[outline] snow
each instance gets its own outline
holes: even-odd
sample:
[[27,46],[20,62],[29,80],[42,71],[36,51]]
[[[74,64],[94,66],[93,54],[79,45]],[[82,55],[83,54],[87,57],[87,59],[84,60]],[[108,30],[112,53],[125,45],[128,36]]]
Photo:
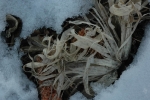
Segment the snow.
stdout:
[[73,95],[75,96],[70,97],[70,100],[87,100],[85,96],[84,98],[84,95],[82,93],[78,92],[77,92]]
[[1,45],[0,54],[0,100],[38,100],[38,95],[36,87],[33,83],[28,80],[25,74],[24,75],[21,67],[22,65],[20,58],[22,54],[19,54],[17,50],[19,46],[19,42],[20,41],[16,40],[16,45],[14,47],[10,48],[8,48],[6,44],[4,42],[2,38],[0,38],[0,47]]
[[[146,29],[145,35],[143,39],[142,38],[142,43],[141,43],[136,56],[135,57],[133,62],[129,65],[127,70],[123,72],[123,73],[119,79],[119,80],[116,81],[115,84],[110,86],[106,88],[100,84],[96,83],[92,83],[91,85],[96,94],[95,98],[92,100],[150,100],[150,66],[149,62],[150,58],[150,51],[149,53],[150,47],[150,25],[148,25]],[[71,97],[70,100],[82,100],[82,99],[79,99],[79,97],[83,98],[80,93],[76,94]]]
[[63,3],[62,0],[0,0],[0,31],[1,31],[3,27],[4,30],[4,22],[6,14],[11,14],[16,16],[22,19],[23,23],[22,34],[21,32],[21,37],[27,37],[32,32],[36,29],[44,26],[47,27],[51,27],[59,33],[62,31],[62,27],[61,26],[63,22],[65,19],[73,17],[73,16],[84,15],[92,5],[93,4],[92,0],[63,0]]
[[[23,23],[23,29],[22,27],[21,37],[25,38],[34,30],[41,27],[45,26],[47,27],[51,27],[59,33],[60,33],[62,29],[61,26],[63,22],[66,18],[74,16],[83,15],[93,4],[92,0],[62,0],[48,0],[0,0],[0,32],[4,30],[6,25],[5,18],[7,14],[11,14],[16,16],[22,19]],[[91,85],[96,94],[95,98],[93,100],[150,100],[150,66],[149,62],[150,56],[149,49],[150,51],[150,24],[146,30],[146,34],[143,39],[137,54],[135,57],[134,61],[130,64],[128,70],[124,71],[119,80],[116,81],[115,84],[109,87],[105,88],[101,85],[97,83],[92,83]],[[0,37],[0,79],[1,79],[0,84],[0,100],[38,100],[38,94],[36,86],[32,82],[28,80],[21,67],[22,65],[20,58],[23,55],[20,53],[18,53],[19,45],[20,44],[19,39],[17,39],[14,47],[8,47],[4,40]],[[70,96],[70,100],[87,100],[81,93],[78,92],[71,97]]]

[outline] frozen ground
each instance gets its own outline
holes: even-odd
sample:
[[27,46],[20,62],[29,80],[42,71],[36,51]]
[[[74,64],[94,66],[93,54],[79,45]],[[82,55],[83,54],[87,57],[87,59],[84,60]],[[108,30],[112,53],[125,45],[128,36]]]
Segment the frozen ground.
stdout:
[[[34,29],[44,26],[48,27],[52,27],[53,29],[57,30],[58,33],[61,32],[61,25],[64,20],[69,17],[76,16],[86,11],[90,8],[92,4],[92,0],[62,0],[48,0],[11,0],[0,0],[0,32],[3,31],[6,25],[5,18],[6,14],[12,14],[17,16],[21,18],[23,22],[23,27],[22,31],[21,36],[24,37],[28,36]],[[150,100],[150,64],[149,65],[150,57],[150,52],[149,54],[150,46],[150,26],[148,26],[146,30],[146,34],[142,41],[141,45],[135,58],[133,62],[126,71],[122,74],[120,79],[115,82],[115,84],[105,89],[99,84],[95,83],[91,84],[95,92],[97,93],[94,100]],[[0,36],[0,47],[1,45],[0,52],[0,100],[38,100],[38,94],[35,85],[27,79],[28,78],[24,75],[21,67],[22,65],[20,58],[22,54],[18,53],[17,50],[19,46],[19,41],[18,39],[14,47],[8,49],[7,45]],[[77,93],[69,99],[71,100],[87,100],[81,93]]]

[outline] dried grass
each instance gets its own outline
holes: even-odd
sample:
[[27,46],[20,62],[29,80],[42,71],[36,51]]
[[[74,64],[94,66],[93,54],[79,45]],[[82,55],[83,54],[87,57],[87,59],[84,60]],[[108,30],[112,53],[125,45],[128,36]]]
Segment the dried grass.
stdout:
[[[42,54],[37,54],[34,58],[30,57],[32,61],[23,66],[24,71],[26,67],[31,69],[30,73],[31,72],[34,77],[41,81],[45,81],[40,86],[52,86],[57,92],[57,97],[61,97],[63,91],[73,86],[77,86],[79,83],[83,83],[86,93],[92,95],[89,86],[89,82],[97,80],[99,82],[107,86],[108,86],[117,79],[117,75],[116,71],[120,65],[122,60],[127,60],[131,47],[132,39],[132,35],[136,28],[142,17],[141,10],[143,8],[142,5],[146,3],[146,0],[142,2],[141,0],[108,0],[108,6],[102,4],[97,0],[95,0],[95,7],[93,7],[90,13],[93,17],[95,19],[91,21],[88,17],[84,16],[84,20],[69,21],[70,24],[79,25],[85,25],[89,26],[83,29],[76,33],[76,28],[72,27],[66,30],[62,35],[60,39],[59,38],[53,39],[53,36],[45,36],[41,43],[44,48]],[[120,27],[120,31],[116,31],[116,27]],[[37,57],[40,58],[40,61],[36,61]],[[40,68],[40,72],[36,70]],[[107,10],[109,5],[109,11]],[[44,44],[47,42],[49,44]],[[96,23],[91,23],[94,22]]]

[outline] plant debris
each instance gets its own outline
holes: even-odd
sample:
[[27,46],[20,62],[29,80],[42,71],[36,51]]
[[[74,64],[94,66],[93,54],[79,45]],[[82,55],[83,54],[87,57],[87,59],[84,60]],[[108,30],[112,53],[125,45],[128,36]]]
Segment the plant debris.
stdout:
[[[40,87],[40,91],[44,91],[44,94],[50,94],[49,96],[41,94],[41,100],[49,100],[50,98],[57,99],[61,99],[63,94],[66,89],[71,89],[70,95],[76,91],[77,87],[81,84],[83,84],[85,93],[92,97],[95,95],[90,86],[89,87],[89,82],[98,82],[106,86],[108,86],[114,82],[118,77],[118,69],[120,69],[122,62],[128,59],[130,55],[131,47],[133,39],[132,37],[133,33],[136,34],[135,31],[139,23],[144,20],[142,16],[146,16],[146,13],[142,14],[143,10],[148,3],[146,0],[143,1],[139,0],[109,0],[104,4],[98,0],[95,0],[95,6],[89,11],[90,13],[82,18],[72,21],[68,21],[67,26],[72,26],[67,28],[65,25],[66,30],[60,35],[55,35],[52,31],[46,30],[43,33],[38,30],[34,31],[35,36],[28,37],[27,40],[28,46],[21,47],[21,50],[28,53],[28,55],[31,60],[31,62],[26,63],[23,67],[24,71],[32,74],[38,81],[39,87]],[[29,54],[35,52],[34,57]],[[45,88],[47,90],[42,90]]]
[[6,26],[6,30],[1,33],[1,36],[5,38],[6,42],[9,46],[13,46],[15,41],[15,38],[19,37],[19,36],[21,32],[22,27],[22,23],[21,19],[13,15],[8,14],[7,16],[6,14],[6,21],[8,25]]

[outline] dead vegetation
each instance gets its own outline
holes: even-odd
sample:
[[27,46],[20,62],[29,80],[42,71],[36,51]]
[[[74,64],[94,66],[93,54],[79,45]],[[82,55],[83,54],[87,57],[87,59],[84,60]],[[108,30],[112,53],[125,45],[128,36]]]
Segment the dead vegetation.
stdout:
[[[53,100],[51,99],[61,100],[64,91],[71,88],[71,92],[67,95],[73,94],[77,89],[80,84],[83,84],[85,93],[91,96],[95,96],[89,84],[91,81],[98,82],[106,86],[108,86],[114,82],[118,78],[118,74],[117,72],[123,61],[127,60],[130,52],[133,39],[132,36],[136,29],[139,23],[140,23],[146,19],[148,9],[146,6],[149,2],[146,0],[108,0],[104,3],[99,1],[100,0],[95,0],[95,4],[93,8],[89,12],[89,14],[73,21],[68,21],[65,27],[65,31],[60,35],[56,35],[54,31],[50,31],[49,29],[43,29],[43,31],[37,30],[29,37],[26,40],[27,46],[23,44],[21,47],[21,50],[27,53],[31,61],[27,61],[23,68],[25,72],[29,72],[34,77],[37,79],[42,100]],[[17,27],[18,25],[15,19],[9,15],[6,17],[15,21],[15,26],[13,29]],[[7,32],[9,37],[12,30],[10,27]],[[32,53],[34,57],[30,55]]]

